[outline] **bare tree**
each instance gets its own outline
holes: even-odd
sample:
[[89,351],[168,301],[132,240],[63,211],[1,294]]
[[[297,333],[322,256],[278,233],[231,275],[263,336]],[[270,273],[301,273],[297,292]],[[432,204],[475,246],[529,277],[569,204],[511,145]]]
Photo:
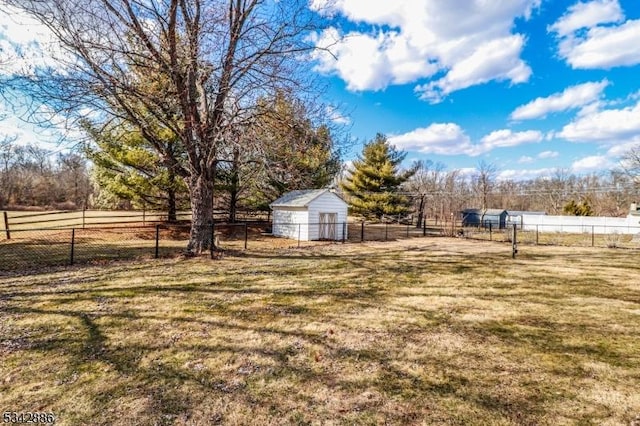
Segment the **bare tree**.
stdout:
[[[237,143],[232,138],[234,127],[251,119],[256,99],[269,96],[277,90],[302,90],[305,77],[304,66],[311,63],[297,60],[301,52],[312,47],[306,36],[313,25],[314,19],[303,0],[266,1],[256,0],[5,0],[6,4],[25,11],[50,29],[69,56],[58,58],[64,71],[47,70],[36,72],[33,79],[41,99],[57,112],[75,116],[84,111],[99,112],[103,118],[118,117],[139,128],[144,137],[157,149],[163,160],[185,180],[189,188],[193,218],[187,252],[198,253],[211,245],[209,222],[212,217],[215,173],[221,146]],[[188,158],[184,164],[176,164],[175,157],[164,152],[160,135],[167,129],[177,134]]]
[[544,178],[537,179],[535,188],[534,196],[538,198],[546,211],[551,214],[555,215],[562,214],[563,207],[573,193],[572,187],[575,177],[572,177],[566,169],[559,169],[554,170],[552,176]]
[[629,150],[623,155],[622,160],[622,168],[633,181],[638,185],[640,185],[640,144],[639,144]]
[[427,161],[418,161],[413,167],[417,171],[404,185],[404,189],[410,193],[415,203],[415,207],[417,214],[417,220],[416,227],[421,227],[429,207],[433,210],[436,195],[443,190],[443,185],[445,177],[444,171],[446,167],[443,163],[437,162]]
[[497,169],[494,164],[488,163],[483,160],[478,164],[477,171],[473,177],[473,186],[477,197],[481,205],[481,209],[484,211],[489,207],[489,197],[494,188],[497,173]]

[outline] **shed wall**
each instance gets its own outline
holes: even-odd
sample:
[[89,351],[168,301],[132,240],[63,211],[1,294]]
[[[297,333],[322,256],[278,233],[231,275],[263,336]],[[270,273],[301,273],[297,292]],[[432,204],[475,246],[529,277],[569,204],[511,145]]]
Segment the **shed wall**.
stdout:
[[485,214],[472,212],[463,213],[463,226],[480,226],[488,228],[490,225],[495,228],[503,229],[506,225],[506,219],[507,215],[506,212],[499,215],[495,214]]
[[309,213],[307,207],[274,207],[273,214],[273,224],[272,231],[273,235],[295,239],[299,238],[304,241],[309,240]]
[[[330,192],[326,192],[312,201],[308,206],[309,212],[308,216],[310,225],[309,228],[309,236],[311,240],[318,240],[320,235],[320,213],[337,213],[337,219],[335,233],[335,240],[347,239],[347,226],[342,225],[348,221],[347,212],[348,206],[340,197]],[[343,237],[343,230],[345,234]]]

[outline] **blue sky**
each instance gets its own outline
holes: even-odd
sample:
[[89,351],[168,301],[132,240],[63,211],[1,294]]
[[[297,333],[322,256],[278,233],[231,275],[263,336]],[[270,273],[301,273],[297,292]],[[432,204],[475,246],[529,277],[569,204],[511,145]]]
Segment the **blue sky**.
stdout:
[[[560,0],[401,0],[389,1],[351,0],[310,0],[310,7],[328,19],[330,27],[311,36],[317,45],[331,50],[331,55],[319,49],[313,56],[315,70],[328,87],[324,99],[335,108],[327,111],[335,121],[345,124],[354,138],[363,143],[373,138],[378,131],[386,134],[397,147],[407,152],[407,160],[427,159],[444,163],[451,169],[473,169],[481,161],[495,164],[502,178],[524,179],[551,174],[558,167],[578,174],[605,171],[617,166],[620,154],[640,141],[640,0],[617,0],[572,1]],[[4,15],[0,17],[0,48],[7,59],[2,72],[9,73],[25,62],[35,65],[48,63],[40,50],[49,36],[41,26]],[[6,118],[0,122],[0,133],[18,135],[22,143],[51,139],[50,132],[22,123],[6,105],[0,107]],[[357,144],[344,160],[352,160],[362,148]]]
[[315,0],[312,4],[332,21],[332,27],[317,35],[317,44],[331,48],[333,56],[319,53],[317,71],[330,80],[327,97],[348,112],[352,135],[365,142],[379,132],[385,133],[396,146],[408,152],[407,159],[428,159],[446,164],[450,168],[472,169],[481,161],[495,164],[504,178],[522,179],[551,174],[558,167],[578,174],[605,171],[618,165],[619,155],[640,140],[640,2],[633,0],[560,1],[556,0],[469,1],[405,0],[378,3],[358,0]]

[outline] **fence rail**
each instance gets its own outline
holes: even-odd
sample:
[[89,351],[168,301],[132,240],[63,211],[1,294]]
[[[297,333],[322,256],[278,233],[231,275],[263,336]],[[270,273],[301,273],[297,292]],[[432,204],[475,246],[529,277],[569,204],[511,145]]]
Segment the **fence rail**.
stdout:
[[[517,225],[518,229],[517,238],[519,244],[588,247],[619,248],[631,248],[636,249],[640,248],[640,227],[603,225],[563,225],[562,231],[559,231],[557,225],[537,225],[523,226]],[[462,233],[466,238],[504,242],[511,242],[512,224],[500,230],[495,227],[468,227],[462,228]]]
[[[6,238],[10,238],[12,232],[33,229],[65,229],[110,226],[124,226],[147,225],[168,222],[167,211],[147,210],[62,210],[60,211],[32,212],[16,211],[3,211],[0,223],[0,232],[4,233]],[[238,211],[237,216],[238,222],[257,222],[270,219],[270,215],[264,212],[258,212]],[[187,210],[177,211],[176,218],[177,222],[187,222],[191,220],[191,211]],[[226,213],[221,211],[214,211],[213,220],[218,223],[225,222],[228,218]]]
[[[356,243],[425,237],[452,236],[513,244],[515,250],[516,245],[554,245],[640,249],[640,226],[636,234],[602,233],[594,226],[588,232],[576,233],[545,232],[544,226],[539,225],[535,231],[518,229],[517,240],[513,242],[513,225],[504,229],[489,227],[462,227],[461,221],[443,222],[425,221],[422,226],[385,223],[351,222],[333,223],[312,223],[291,225],[287,235],[279,237],[278,232],[283,230],[274,229],[268,221],[230,224],[211,222],[211,256],[215,257],[227,252],[250,248],[273,250],[336,243]],[[189,239],[190,224],[151,223],[126,226],[119,225],[98,227],[38,228],[11,230],[11,238],[0,239],[0,271],[30,271],[45,267],[126,259],[153,258],[176,256],[184,252]]]
[[[70,265],[80,263],[103,262],[122,259],[153,258],[176,256],[184,252],[189,239],[190,224],[175,224],[157,223],[144,225],[91,227],[53,228],[38,228],[11,230],[11,239],[0,239],[0,271],[29,271],[50,266]],[[296,235],[288,238],[275,236],[268,221],[230,224],[212,222],[210,231],[212,237],[211,256],[215,257],[227,251],[244,250],[248,248],[282,249],[322,244],[343,243],[357,243],[371,241],[386,241],[406,238],[445,235],[444,228],[424,225],[418,228],[414,225],[382,224],[359,222],[348,222],[332,224],[335,228],[331,238],[307,240],[299,229],[304,226],[313,233],[314,227],[317,232],[328,224],[313,223],[292,225],[298,228]]]

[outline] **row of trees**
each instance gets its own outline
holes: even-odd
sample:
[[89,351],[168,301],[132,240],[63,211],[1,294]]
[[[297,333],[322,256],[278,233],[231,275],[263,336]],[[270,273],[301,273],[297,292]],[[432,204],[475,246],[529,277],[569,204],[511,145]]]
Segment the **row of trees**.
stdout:
[[[401,164],[406,155],[390,145],[384,135],[379,134],[364,147],[361,156],[339,176],[340,163],[327,127],[312,127],[302,107],[281,96],[265,113],[264,119],[274,119],[273,125],[261,127],[271,132],[265,139],[273,142],[258,152],[233,150],[217,171],[215,207],[228,211],[230,223],[234,221],[237,209],[255,210],[266,209],[269,203],[287,190],[324,187],[337,181],[349,200],[352,214],[374,219],[413,215],[419,224],[424,217],[448,218],[469,207],[543,211],[553,214],[619,216],[627,214],[629,205],[637,199],[637,186],[632,170],[607,172],[598,175],[576,176],[558,168],[552,176],[519,182],[497,179],[497,168],[482,161],[473,175],[466,175],[458,170],[448,170],[444,164],[422,161],[403,171]],[[86,127],[93,141],[84,148],[92,167],[80,153],[55,153],[33,145],[21,146],[6,137],[0,144],[0,208],[20,206],[39,206],[71,209],[84,207],[117,208],[145,207],[166,210],[170,221],[175,219],[176,210],[190,207],[185,181],[163,164],[138,131],[121,126],[99,129]],[[184,155],[175,144],[175,157]]]
[[[311,34],[322,27],[321,17],[309,10],[307,0],[151,0],[3,0],[1,7],[24,12],[46,26],[60,46],[53,51],[55,66],[27,70],[19,81],[23,93],[29,92],[48,111],[80,124],[93,137],[85,152],[96,166],[96,180],[111,195],[165,205],[170,213],[188,199],[193,219],[187,251],[195,254],[209,248],[211,240],[210,226],[215,200],[227,204],[233,221],[235,207],[243,202],[259,206],[288,189],[326,185],[338,167],[339,152],[328,127],[314,117],[309,98],[319,91],[310,78],[313,64],[305,53],[315,48]],[[399,190],[423,194],[420,214],[438,203],[432,198],[436,192],[424,189],[418,179],[437,179],[441,215],[470,203],[469,194],[481,194],[480,205],[489,206],[497,195],[490,180],[479,181],[471,188],[459,173],[434,170],[426,164],[401,173],[397,170],[402,156],[387,148],[381,135],[363,156],[379,157],[386,175],[375,190],[374,170],[356,167],[354,175],[343,188],[352,194],[354,210],[366,215],[403,214],[411,198],[398,194]],[[359,191],[378,198],[372,205],[370,196],[358,197]]]
[[[221,149],[215,171],[214,207],[228,212],[228,222],[235,222],[238,209],[253,210],[267,210],[270,202],[289,190],[324,187],[330,183],[340,169],[339,145],[335,142],[328,125],[315,126],[304,104],[279,92],[273,100],[261,99],[257,110],[259,117],[258,121],[243,129],[245,133],[236,135],[238,140],[248,137],[259,138],[261,145],[246,140],[243,148],[238,144]],[[84,127],[91,137],[84,150],[93,165],[93,177],[100,191],[95,203],[102,207],[117,207],[124,199],[135,207],[145,206],[167,211],[169,221],[176,220],[176,210],[189,207],[188,187],[174,166],[186,163],[186,154],[175,135],[168,131],[163,139],[165,155],[170,155],[173,159],[168,165],[138,130],[122,122],[99,128],[85,121]]]
[[14,138],[4,138],[0,143],[0,209],[4,209],[14,206],[38,206],[70,209],[81,208],[87,205],[92,192],[92,188],[85,158],[77,153],[55,153],[34,145],[17,145]]
[[[170,186],[171,174],[186,185],[193,218],[187,252],[196,254],[209,248],[211,241],[209,223],[213,214],[215,189],[232,184],[242,165],[278,156],[277,151],[263,152],[263,147],[271,145],[269,120],[263,117],[264,105],[273,105],[281,93],[300,99],[313,92],[310,77],[312,64],[303,54],[314,47],[309,35],[317,28],[319,16],[310,11],[306,0],[289,0],[270,2],[259,0],[177,0],[155,1],[127,0],[6,0],[3,4],[26,13],[48,28],[61,46],[56,57],[56,67],[25,72],[22,91],[31,88],[31,93],[52,111],[75,120],[82,116],[86,127],[94,131],[106,129],[106,137],[117,140],[123,135],[130,140],[142,139],[166,173],[158,184]],[[281,169],[286,178],[288,164]],[[109,169],[108,158],[102,164]],[[226,183],[221,175],[230,176]]]
[[352,172],[345,176],[341,186],[349,200],[352,212],[370,218],[380,219],[385,216],[397,218],[409,214],[416,214],[417,223],[421,223],[424,217],[456,218],[462,209],[472,207],[483,209],[492,208],[502,208],[510,210],[544,211],[550,214],[620,216],[628,214],[629,205],[637,199],[640,174],[634,173],[633,164],[640,171],[640,162],[635,163],[629,153],[626,159],[627,169],[623,171],[612,171],[584,176],[577,176],[561,169],[556,170],[553,175],[526,181],[497,180],[498,170],[494,165],[481,161],[473,175],[465,175],[459,170],[448,170],[444,164],[428,161],[418,162],[406,170],[400,170],[400,164],[406,155],[389,145],[384,135],[377,135],[375,139],[365,146],[359,159],[353,163]]

